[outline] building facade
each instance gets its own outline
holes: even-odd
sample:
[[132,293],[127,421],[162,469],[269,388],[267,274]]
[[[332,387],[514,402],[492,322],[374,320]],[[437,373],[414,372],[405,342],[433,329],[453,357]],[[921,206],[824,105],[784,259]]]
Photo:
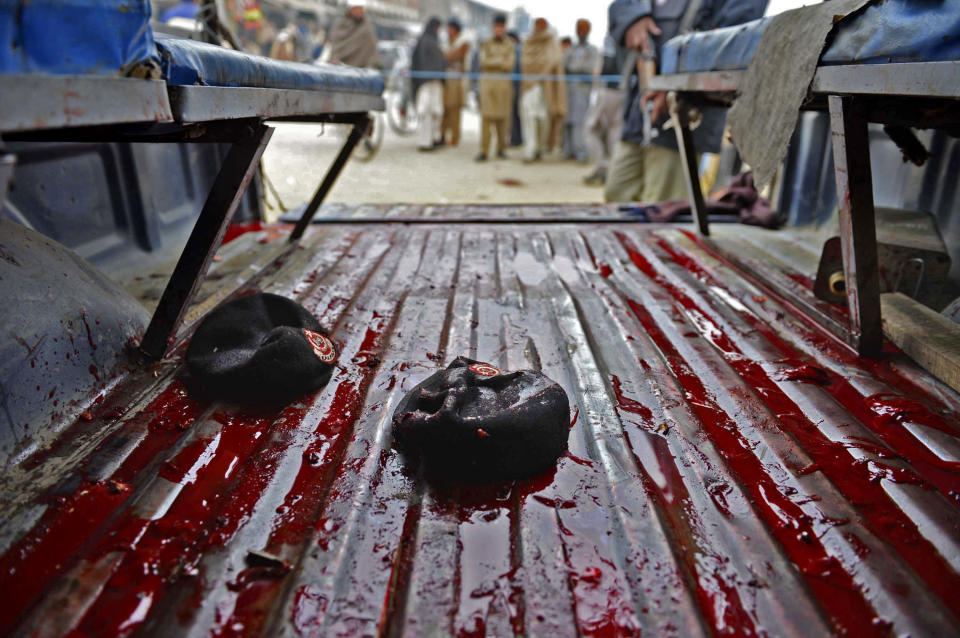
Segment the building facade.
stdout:
[[492,29],[492,23],[495,16],[500,13],[506,13],[508,17],[508,28],[523,33],[529,32],[530,24],[529,14],[522,8],[518,8],[511,11],[507,11],[475,0],[418,0],[421,20],[424,21],[431,16],[437,16],[443,19],[456,16],[468,30],[475,32],[481,38],[489,37]]

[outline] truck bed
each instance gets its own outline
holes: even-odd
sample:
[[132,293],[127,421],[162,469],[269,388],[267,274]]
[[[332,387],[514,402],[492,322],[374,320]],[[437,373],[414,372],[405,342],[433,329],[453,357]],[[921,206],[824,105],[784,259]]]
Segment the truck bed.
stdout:
[[[178,378],[187,329],[173,357],[148,369],[129,372],[49,448],[35,451],[8,470],[2,491],[0,632],[21,634],[414,636],[679,636],[952,635],[960,621],[960,399],[891,346],[882,361],[863,360],[805,316],[783,282],[811,299],[810,276],[772,259],[762,271],[744,268],[764,245],[756,231],[726,225],[709,242],[678,226],[589,220],[614,214],[604,207],[573,209],[408,206],[340,209],[340,215],[381,215],[378,222],[315,226],[299,246],[248,233],[248,250],[232,250],[204,286],[188,319],[193,321],[228,296],[259,289],[292,297],[314,312],[342,346],[341,367],[326,388],[275,413],[257,413],[195,401]],[[461,354],[508,369],[536,368],[563,386],[571,400],[569,449],[553,471],[531,479],[491,485],[431,485],[391,447],[391,414],[405,391]],[[436,223],[389,223],[390,218],[433,218]],[[561,214],[575,215],[569,222],[528,223]],[[750,260],[735,259],[742,242],[751,243]]]

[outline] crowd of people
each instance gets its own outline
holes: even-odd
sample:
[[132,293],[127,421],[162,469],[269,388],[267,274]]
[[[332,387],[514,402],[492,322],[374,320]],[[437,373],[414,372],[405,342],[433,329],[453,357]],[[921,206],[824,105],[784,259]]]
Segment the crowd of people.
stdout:
[[411,70],[417,111],[419,116],[418,149],[426,153],[460,142],[460,113],[466,104],[464,84],[470,84],[464,73],[472,56],[481,122],[480,147],[475,159],[481,163],[492,157],[505,160],[508,147],[522,147],[522,160],[527,163],[539,161],[548,153],[559,152],[567,159],[586,163],[593,157],[597,168],[584,179],[589,184],[603,184],[612,148],[620,132],[621,108],[609,109],[610,93],[620,98],[618,84],[601,81],[601,75],[616,66],[614,49],[610,46],[606,56],[588,41],[592,25],[585,18],[576,22],[576,41],[570,38],[559,39],[545,18],[536,19],[531,35],[522,40],[515,32],[507,32],[507,16],[500,14],[493,20],[491,38],[480,43],[471,57],[471,43],[464,37],[462,24],[454,17],[446,22],[446,48],[440,36],[441,21],[435,17],[428,21],[414,49]]
[[[560,38],[544,16],[536,19],[531,33],[524,38],[507,30],[507,16],[494,17],[491,38],[476,44],[465,36],[463,25],[456,19],[429,18],[412,51],[410,74],[413,100],[418,116],[417,148],[424,153],[461,143],[461,111],[466,105],[467,86],[475,88],[481,119],[480,147],[475,160],[506,159],[508,147],[520,147],[522,162],[536,162],[555,152],[572,161],[595,163],[592,172],[583,178],[587,184],[604,185],[604,199],[615,202],[643,201],[653,202],[684,198],[686,189],[674,132],[662,130],[669,117],[665,93],[646,90],[646,78],[654,72],[662,43],[679,33],[730,26],[762,17],[768,0],[615,0],[608,6],[609,28],[602,51],[589,42],[591,23],[584,18],[575,22],[575,37]],[[262,20],[259,29],[245,28],[258,20],[252,0],[242,4],[246,38],[253,37],[264,54],[285,59],[315,59],[322,49],[324,61],[381,69],[376,33],[362,0],[350,0],[344,13],[330,26],[325,38],[305,16],[264,40]],[[705,107],[693,141],[698,152],[718,152],[725,123],[723,109]],[[182,7],[196,0],[183,0]]]
[[[680,33],[731,26],[761,17],[768,1],[764,0],[616,0],[609,5],[609,27],[603,52],[589,42],[591,23],[583,18],[575,23],[575,37],[560,38],[544,16],[536,19],[531,33],[524,39],[506,29],[506,15],[494,18],[491,38],[479,44],[475,57],[481,126],[480,148],[475,160],[484,162],[492,155],[505,159],[507,146],[522,146],[522,162],[537,162],[546,154],[557,152],[567,159],[585,163],[592,158],[595,169],[583,179],[590,184],[604,184],[604,199],[614,202],[683,200],[687,192],[674,132],[662,130],[669,118],[666,93],[646,90],[647,78],[655,73],[662,43]],[[441,19],[431,18],[416,45],[411,72],[415,80],[415,98],[420,121],[418,148],[426,153],[459,142],[459,112],[463,105],[463,69],[469,46],[462,41],[462,27],[456,19],[447,20],[447,49],[442,48],[439,33]],[[704,107],[700,124],[693,135],[697,152],[719,152],[725,121],[723,109]]]

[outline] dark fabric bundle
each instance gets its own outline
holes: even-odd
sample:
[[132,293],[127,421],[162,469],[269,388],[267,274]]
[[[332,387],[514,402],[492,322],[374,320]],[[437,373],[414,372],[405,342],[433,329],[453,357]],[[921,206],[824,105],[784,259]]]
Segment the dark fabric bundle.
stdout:
[[[737,216],[743,224],[775,228],[778,224],[776,212],[766,198],[761,197],[755,187],[752,172],[746,172],[736,177],[729,186],[717,190],[712,197],[705,201],[708,215],[724,215]],[[673,200],[665,202],[638,207],[650,222],[670,222],[682,215],[691,215],[691,208],[688,200]]]
[[337,347],[325,334],[317,319],[300,305],[290,299],[269,293],[256,293],[226,303],[213,311],[201,322],[189,344],[186,354],[189,387],[194,392],[208,399],[222,400],[255,405],[273,405],[286,403],[301,395],[318,389],[330,379],[338,353]]
[[393,416],[394,441],[403,452],[423,458],[429,474],[452,477],[467,481],[482,481],[529,477],[549,469],[566,449],[569,426],[569,402],[563,389],[541,373],[529,370],[510,372],[500,370],[488,364],[460,357],[447,368],[432,375],[408,393],[400,403]]

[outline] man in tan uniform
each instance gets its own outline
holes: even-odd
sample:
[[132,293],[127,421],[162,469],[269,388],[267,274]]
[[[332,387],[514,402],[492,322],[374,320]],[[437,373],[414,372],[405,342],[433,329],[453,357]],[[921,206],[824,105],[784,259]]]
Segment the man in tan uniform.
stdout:
[[520,104],[524,146],[524,162],[539,161],[543,152],[559,142],[555,133],[563,131],[556,125],[565,119],[567,109],[566,88],[564,80],[563,55],[558,39],[549,29],[546,19],[538,17],[534,23],[534,30],[523,44],[521,59],[521,71],[524,75]]
[[[464,94],[464,78],[459,76],[444,79],[444,108],[443,119],[441,127],[444,139],[450,146],[457,146],[459,142],[461,133],[461,111],[465,103]],[[461,37],[462,31],[461,23],[455,18],[451,18],[447,23],[447,29],[449,46],[445,54],[447,62],[447,71],[453,73],[463,73],[470,48],[470,44]]]
[[[508,143],[508,126],[512,114],[513,96],[512,80],[507,77],[501,78],[481,78],[479,82],[479,99],[482,118],[481,125],[481,149],[475,161],[486,161],[490,142],[490,129],[495,128],[497,136],[497,158],[506,158],[505,149]],[[516,54],[514,42],[506,37],[506,15],[500,14],[495,17],[493,27],[494,39],[482,43],[479,52],[479,64],[481,73],[509,75],[513,72],[516,59]]]

